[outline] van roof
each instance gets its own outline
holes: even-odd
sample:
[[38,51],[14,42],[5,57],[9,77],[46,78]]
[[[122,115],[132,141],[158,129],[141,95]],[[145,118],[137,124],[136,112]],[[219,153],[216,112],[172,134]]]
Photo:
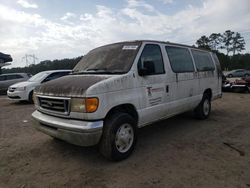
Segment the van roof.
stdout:
[[210,50],[196,47],[195,46],[185,45],[187,44],[174,43],[167,41],[150,40],[132,40],[130,41],[124,41],[118,42],[116,43],[135,42],[141,42],[141,43],[145,42],[160,43],[171,45],[182,46],[182,47],[186,47],[194,49],[202,50],[204,51],[211,52]]

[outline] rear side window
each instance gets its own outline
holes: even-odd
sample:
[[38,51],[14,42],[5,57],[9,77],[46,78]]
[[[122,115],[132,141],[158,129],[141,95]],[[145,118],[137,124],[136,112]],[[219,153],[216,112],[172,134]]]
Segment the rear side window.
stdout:
[[6,80],[10,80],[24,78],[20,75],[7,75],[7,76]]
[[222,73],[222,72],[219,60],[216,54],[214,52],[213,54],[213,58],[215,62],[218,72]]
[[200,51],[196,50],[192,50],[192,52],[196,66],[197,70],[200,71],[211,71],[215,70],[215,68],[211,57],[209,53],[207,52]]
[[193,63],[189,50],[185,48],[176,47],[166,46],[165,48],[167,52],[173,72],[177,73],[190,72],[194,72],[194,67]]
[[19,75],[14,75],[16,76],[16,80],[17,79],[23,78],[23,76]]
[[5,80],[5,76],[0,76],[0,81],[4,81]]
[[[138,66],[138,67],[142,68],[140,67],[150,66],[145,68],[148,68],[150,71],[150,75],[160,74],[164,74],[165,73],[164,69],[164,65],[161,51],[160,46],[155,44],[146,44],[144,48],[139,61]],[[149,63],[144,63],[146,62],[151,62]]]

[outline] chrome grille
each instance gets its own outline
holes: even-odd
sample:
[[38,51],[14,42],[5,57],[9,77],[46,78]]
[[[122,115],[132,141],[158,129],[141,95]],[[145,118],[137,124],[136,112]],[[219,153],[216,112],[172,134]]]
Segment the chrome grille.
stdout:
[[38,96],[39,106],[40,106],[42,110],[49,111],[62,114],[68,114],[69,112],[69,99],[56,97],[57,98],[52,97]]

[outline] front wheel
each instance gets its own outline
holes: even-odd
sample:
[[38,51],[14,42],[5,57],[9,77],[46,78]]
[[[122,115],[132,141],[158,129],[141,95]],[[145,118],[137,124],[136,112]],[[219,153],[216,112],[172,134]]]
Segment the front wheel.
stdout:
[[205,119],[209,117],[211,109],[211,100],[208,94],[204,94],[202,100],[199,104],[195,109],[194,112],[195,117],[198,119]]
[[117,161],[122,160],[126,158],[131,154],[134,149],[136,143],[137,137],[137,133],[136,122],[133,117],[126,113],[116,113],[111,116],[107,118],[104,124],[103,133],[101,140],[99,144],[99,149],[102,155],[107,158],[111,160]]
[[34,103],[34,102],[33,89],[29,94],[29,98],[28,99],[30,103]]

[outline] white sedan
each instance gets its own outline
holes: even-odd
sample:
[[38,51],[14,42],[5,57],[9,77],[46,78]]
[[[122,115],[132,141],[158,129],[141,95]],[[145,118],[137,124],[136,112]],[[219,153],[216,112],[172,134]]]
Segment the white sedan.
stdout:
[[24,101],[28,101],[32,102],[33,100],[33,90],[38,86],[45,82],[56,79],[63,76],[67,75],[72,72],[70,71],[72,70],[53,70],[49,71],[45,71],[38,73],[32,77],[27,81],[23,82],[20,82],[10,86],[8,89],[7,94],[9,98],[9,99],[13,100]]

